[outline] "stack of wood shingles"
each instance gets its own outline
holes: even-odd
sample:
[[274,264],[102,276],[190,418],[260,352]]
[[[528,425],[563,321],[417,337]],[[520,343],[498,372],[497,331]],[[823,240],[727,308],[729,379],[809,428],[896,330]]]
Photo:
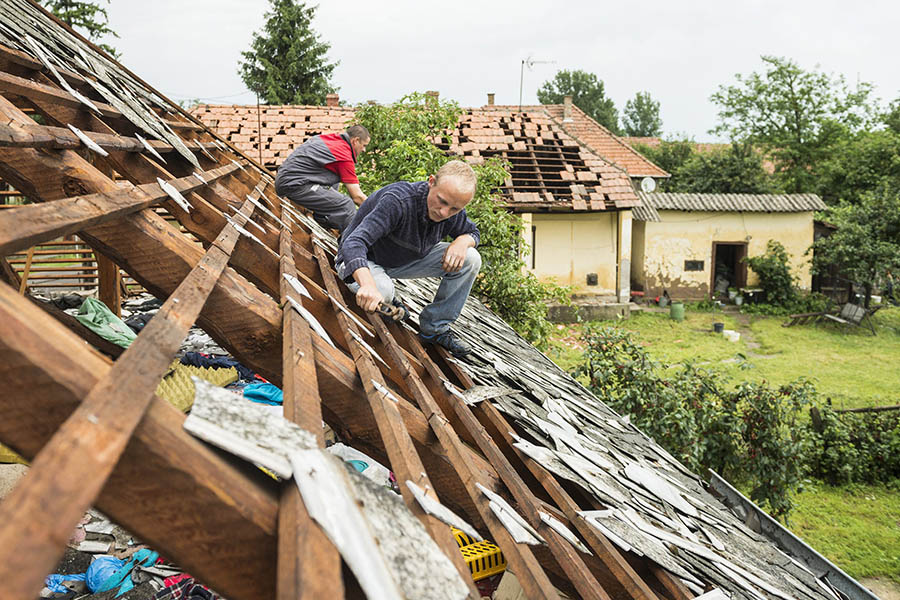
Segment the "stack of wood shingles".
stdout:
[[257,110],[257,106],[199,105],[192,109],[192,114],[250,156],[259,160],[259,138],[262,138],[262,162],[267,168],[275,169],[288,157],[293,150],[311,137],[324,133],[339,132],[345,130],[353,115],[353,108],[288,105],[263,105]]

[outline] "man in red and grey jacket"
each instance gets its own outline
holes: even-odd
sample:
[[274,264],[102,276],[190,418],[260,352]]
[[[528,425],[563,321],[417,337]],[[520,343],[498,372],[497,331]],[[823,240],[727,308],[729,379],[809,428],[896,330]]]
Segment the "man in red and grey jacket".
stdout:
[[[342,231],[356,213],[356,207],[367,199],[360,187],[355,168],[355,164],[360,153],[364,151],[370,139],[369,131],[361,125],[352,125],[346,132],[317,135],[313,137],[296,149],[278,169],[276,179],[276,193],[312,211],[314,217],[321,225]],[[338,192],[338,183],[343,183],[347,189],[349,197]]]

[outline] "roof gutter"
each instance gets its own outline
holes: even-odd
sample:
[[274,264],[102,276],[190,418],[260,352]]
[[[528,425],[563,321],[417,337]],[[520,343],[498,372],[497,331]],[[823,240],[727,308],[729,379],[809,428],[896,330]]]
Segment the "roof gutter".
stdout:
[[771,540],[784,552],[805,566],[819,579],[826,579],[828,584],[850,600],[879,600],[874,594],[775,520],[716,473],[710,469],[710,489],[727,506],[733,510],[747,523],[755,517],[759,525],[759,532]]

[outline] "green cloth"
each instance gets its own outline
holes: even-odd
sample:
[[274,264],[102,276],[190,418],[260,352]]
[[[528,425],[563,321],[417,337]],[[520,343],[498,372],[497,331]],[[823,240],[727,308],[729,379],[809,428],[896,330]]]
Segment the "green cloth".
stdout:
[[75,318],[84,325],[105,339],[122,347],[127,348],[136,337],[135,333],[103,303],[93,298],[86,298],[82,304]]

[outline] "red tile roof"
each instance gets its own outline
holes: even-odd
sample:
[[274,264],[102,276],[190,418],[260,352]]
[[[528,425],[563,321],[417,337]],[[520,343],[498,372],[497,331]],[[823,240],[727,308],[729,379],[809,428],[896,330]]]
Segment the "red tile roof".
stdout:
[[[530,107],[520,114],[517,107],[491,107],[465,109],[456,129],[451,134],[451,144],[442,148],[475,164],[489,157],[503,158],[511,164],[511,176],[500,189],[508,205],[515,210],[587,210],[599,211],[636,206],[641,204],[626,172],[581,144],[541,107]],[[199,105],[192,110],[193,114],[251,156],[258,157],[257,122],[262,122],[263,162],[270,167],[275,167],[285,160],[292,150],[314,134],[344,130],[355,112],[349,107],[293,106],[262,106],[258,118],[256,106]]]
[[571,122],[564,121],[564,106],[556,104],[544,107],[551,116],[558,121],[565,130],[584,144],[590,147],[593,151],[626,170],[630,177],[669,177],[668,173],[650,161],[634,149],[622,139],[594,120],[576,106],[572,105]]
[[355,113],[353,107],[337,107],[290,105],[262,105],[258,114],[256,105],[199,105],[191,109],[190,113],[253,158],[259,158],[258,134],[260,122],[263,141],[262,161],[267,167],[274,168],[281,164],[295,148],[311,137],[324,133],[343,131]]

